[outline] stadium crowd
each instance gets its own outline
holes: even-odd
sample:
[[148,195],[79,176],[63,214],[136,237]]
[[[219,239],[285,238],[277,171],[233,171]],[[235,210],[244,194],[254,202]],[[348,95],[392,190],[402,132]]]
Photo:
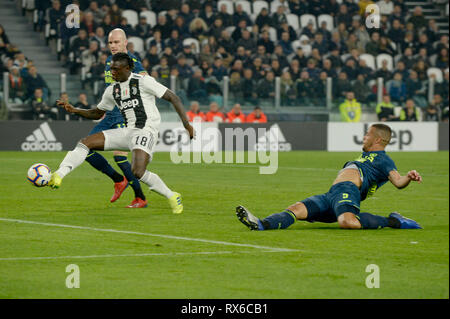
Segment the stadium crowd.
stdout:
[[[280,77],[281,106],[317,105],[325,106],[327,78],[332,78],[332,97],[342,116],[342,121],[359,121],[361,104],[375,108],[380,120],[439,120],[448,121],[449,53],[448,35],[440,33],[434,19],[427,20],[418,5],[410,15],[403,0],[358,1],[348,0],[276,0],[258,13],[250,13],[239,1],[169,0],[101,0],[93,1],[43,0],[35,3],[39,13],[38,26],[42,29],[49,22],[52,36],[61,38],[66,65],[74,73],[84,72],[83,84],[90,87],[103,81],[105,64],[108,54],[107,35],[114,28],[122,28],[129,38],[129,51],[141,60],[146,71],[167,87],[171,87],[171,76],[176,75],[176,91],[185,104],[223,106],[223,78],[229,76],[229,93],[235,108],[246,105],[257,106],[275,98],[275,78]],[[24,80],[35,72],[17,62],[19,54],[14,54],[5,64],[17,84],[17,72],[12,70],[18,66],[27,92],[16,95],[20,99],[36,98],[36,86],[40,86],[44,99],[50,93],[43,82]],[[81,10],[81,28],[67,28],[65,6],[71,3],[78,4]],[[380,7],[380,28],[366,28],[366,6],[376,3]],[[297,18],[309,13],[314,18],[295,28],[291,19],[294,14]],[[377,105],[377,78],[384,79],[383,101]],[[434,97],[430,103],[427,95],[430,76],[434,78]],[[427,72],[430,68],[441,71],[442,80]],[[402,106],[400,115],[394,114],[394,106]],[[317,20],[320,15],[329,15],[331,20]],[[227,4],[232,4],[232,14],[227,11]],[[380,54],[386,54],[382,60],[375,61]],[[136,11],[136,18],[129,14],[130,10]],[[209,117],[205,114],[200,116],[204,121]],[[191,106],[191,112],[198,113],[195,108]]]

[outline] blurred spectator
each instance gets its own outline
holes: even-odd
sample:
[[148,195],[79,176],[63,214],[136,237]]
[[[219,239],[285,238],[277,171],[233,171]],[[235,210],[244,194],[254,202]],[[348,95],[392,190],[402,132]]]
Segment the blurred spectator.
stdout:
[[164,58],[163,57],[167,59],[167,62],[170,67],[171,67],[177,64],[177,59],[182,56],[184,57],[186,65],[190,66],[187,62],[186,56],[180,53],[175,57],[172,51],[172,48],[167,46],[167,47],[164,48],[164,50],[160,56],[160,59]]
[[280,5],[277,8],[275,13],[273,13],[272,18],[272,22],[273,26],[280,26],[281,24],[286,22],[287,24],[287,17],[285,12],[286,8],[284,6]]
[[222,3],[217,14],[217,18],[220,18],[222,21],[222,23],[225,28],[233,25],[233,21],[232,17],[227,11],[227,7],[226,5]]
[[352,86],[352,90],[354,93],[356,100],[367,103],[375,97],[372,93],[372,91],[370,87],[366,84],[364,77],[364,75],[360,74],[358,74],[357,78],[354,82]]
[[151,25],[147,22],[147,20],[145,16],[140,16],[139,18],[139,22],[135,27],[135,35],[145,40],[145,39],[149,38],[152,34],[152,29]]
[[106,53],[102,53],[97,61],[92,64],[89,70],[86,75],[86,83],[90,83],[93,86],[95,82],[101,82],[102,84],[99,90],[99,94],[103,94],[102,90],[104,82],[105,75],[106,61],[108,56]]
[[197,55],[192,52],[195,50],[193,50],[191,45],[184,45],[182,49],[182,53],[185,57],[186,59],[186,63],[190,66],[196,65],[199,63],[197,57]]
[[236,105],[235,103],[231,111],[227,113],[227,122],[230,123],[244,123],[246,119],[245,120],[245,115],[243,112],[242,114],[241,105],[237,103]]
[[219,106],[216,102],[212,102],[211,104],[210,102],[210,108],[208,112],[206,114],[206,121],[209,122],[216,122],[221,123],[226,121],[226,117],[223,113],[219,111]]
[[371,37],[371,41],[366,44],[365,48],[365,52],[374,56],[376,56],[379,54],[380,48],[379,49],[380,43],[380,37],[378,32],[373,32]]
[[190,105],[190,109],[186,114],[190,122],[203,122],[207,119],[206,118],[204,113],[200,111],[199,104],[197,101],[192,101]]
[[100,24],[100,25],[103,29],[105,33],[105,34],[109,34],[113,29],[115,25],[113,25],[112,19],[110,14],[106,14],[102,20],[102,21]]
[[187,93],[188,91],[188,96],[190,99],[199,100],[200,102],[204,102],[206,100],[207,96],[205,79],[203,78],[201,69],[196,69],[193,74],[189,79],[188,88]]
[[321,72],[318,79],[314,81],[313,82],[313,95],[314,97],[313,101],[314,105],[321,106],[325,106],[326,100],[327,77],[327,76],[326,72]]
[[108,13],[111,18],[111,25],[114,26],[118,26],[121,21],[122,15],[122,11],[117,4],[118,3],[113,3]]
[[82,67],[85,71],[87,73],[90,69],[92,65],[98,61],[99,57],[99,51],[98,42],[92,40],[89,44],[89,48],[81,53],[81,61]]
[[405,107],[403,107],[400,113],[400,121],[420,121],[420,113],[419,109],[415,106],[413,99],[408,99],[407,98]]
[[12,103],[22,104],[23,103],[27,100],[27,89],[25,81],[20,74],[20,70],[18,66],[17,65],[13,65],[10,70],[9,77],[8,75],[9,83],[9,98],[11,99]]
[[423,60],[419,60],[413,67],[413,70],[416,71],[418,76],[419,80],[423,81],[427,81],[428,79],[427,71],[428,67],[427,66]]
[[445,102],[446,100],[448,105],[449,97],[449,71],[448,69],[444,71],[444,77],[443,82],[435,84],[435,93],[440,95]]
[[223,106],[223,95],[221,87],[215,77],[209,77],[206,83],[206,89],[208,96],[209,102],[213,102],[213,101],[217,102],[220,106]]
[[180,16],[183,18],[185,25],[190,25],[192,20],[194,20],[195,16],[191,11],[190,5],[186,3],[182,3],[180,8],[179,15]]
[[59,0],[53,0],[51,9],[48,12],[49,21],[50,25],[50,35],[54,37],[57,33],[58,27],[61,22],[65,19],[65,11],[64,7],[63,9]]
[[102,21],[106,13],[102,10],[99,7],[97,1],[90,1],[89,6],[89,8],[85,10],[85,13],[90,13],[93,15],[94,21],[98,24],[100,24]]
[[160,37],[164,38],[162,39],[167,39],[170,35],[172,28],[169,24],[167,20],[167,18],[165,14],[160,13],[157,18],[157,23],[153,28],[153,33],[154,33],[158,30],[160,33]]
[[257,83],[253,75],[253,70],[249,68],[245,68],[247,69],[244,69],[244,76],[241,82],[242,87],[242,91],[244,102],[245,103],[249,103],[253,105],[254,105],[258,103],[256,88],[257,88]]
[[360,74],[359,69],[356,68],[355,60],[351,58],[349,58],[345,63],[344,67],[342,67],[341,72],[345,72],[347,75],[349,80],[352,81],[356,80],[357,75]]
[[346,95],[346,98],[344,102],[340,104],[339,108],[341,116],[342,121],[345,122],[358,122],[360,121],[361,113],[361,107],[360,103],[357,102],[352,91],[348,91]]
[[402,78],[409,78],[409,73],[410,73],[406,68],[405,63],[403,61],[399,61],[398,60],[396,69],[394,69],[393,73],[400,73],[402,76]]
[[260,12],[257,16],[255,22],[255,24],[260,28],[258,29],[262,29],[262,27],[266,25],[271,26],[273,25],[272,20],[273,19],[269,16],[269,12],[268,9],[264,8],[262,8]]
[[348,8],[346,4],[341,4],[339,8],[339,11],[336,16],[336,22],[339,26],[340,23],[344,23],[346,27],[350,27],[352,20],[352,15],[348,12]]
[[387,82],[386,87],[392,100],[393,101],[399,104],[403,104],[405,101],[407,97],[406,85],[402,78],[402,75],[399,73],[395,73],[393,79]]
[[89,37],[91,37],[95,35],[95,32],[98,25],[94,20],[94,16],[93,15],[91,12],[86,12],[84,15],[82,22],[80,24],[80,28],[85,29]]
[[[155,45],[151,46],[150,46],[144,58],[148,60],[151,68],[159,64],[160,61],[159,56],[157,52],[157,46]],[[167,64],[167,60],[166,58],[166,62]]]
[[207,35],[208,27],[204,20],[200,18],[196,18],[191,21],[191,22],[189,26],[189,30],[190,36],[191,37],[195,38],[201,41],[205,39]]
[[219,39],[222,35],[222,31],[226,30],[225,29],[225,27],[223,24],[223,20],[219,17],[215,17],[213,25],[210,27],[209,31],[209,35],[214,37],[215,39]]
[[213,10],[212,4],[207,2],[206,2],[204,6],[204,10],[199,14],[199,16],[208,26],[212,26],[214,23],[216,16]]
[[157,72],[159,81],[164,85],[167,87],[170,87],[170,79],[171,69],[169,65],[168,66],[168,61],[166,57],[162,57],[159,64],[158,64],[152,68],[152,70]]
[[254,111],[247,115],[246,118],[245,122],[250,123],[267,123],[267,118],[259,106],[254,107]]
[[435,61],[435,67],[442,69],[445,69],[449,67],[449,52],[447,48],[442,48],[442,49],[438,51],[437,57]]
[[413,11],[413,15],[409,18],[407,22],[409,22],[413,24],[416,31],[427,26],[427,21],[423,14],[422,8],[420,6],[416,6]]
[[96,29],[95,34],[91,37],[90,37],[89,41],[94,41],[98,42],[98,46],[100,50],[104,51],[108,50],[107,49],[108,42],[107,37],[104,32],[104,29],[100,26],[99,25]]
[[272,71],[268,71],[265,77],[258,82],[257,89],[257,93],[259,98],[264,99],[274,99],[275,97],[275,77],[273,72]]
[[340,100],[344,99],[348,92],[352,90],[351,84],[346,73],[344,72],[340,72],[338,76],[338,77],[337,81],[333,83],[333,95],[336,99],[340,99]]
[[408,98],[412,98],[419,106],[424,107],[427,105],[426,96],[426,88],[421,81],[419,81],[417,73],[413,70],[411,70],[410,73],[409,77],[406,81],[405,83],[406,87],[406,97]]
[[377,68],[379,69],[375,72],[375,78],[379,78],[379,77],[383,78],[384,83],[387,83],[392,77],[392,73],[389,68],[388,66],[388,62],[385,58],[384,60],[383,58],[381,68]]
[[280,90],[281,104],[283,105],[290,106],[294,106],[296,101],[296,97],[297,93],[295,87],[295,82],[292,78],[290,73],[286,71],[282,73],[280,83]]
[[51,92],[47,84],[40,74],[39,75],[35,66],[33,66],[29,68],[29,73],[27,77],[25,78],[26,86],[28,91],[27,95],[27,99],[32,98],[35,93],[36,88],[40,88],[42,92],[42,97],[44,101],[48,100],[48,98],[51,94]]
[[299,105],[308,105],[312,103],[311,100],[312,96],[311,93],[313,90],[313,82],[311,78],[310,77],[308,72],[304,70],[304,71],[301,72],[300,77],[296,82],[296,88],[298,100]]
[[0,55],[5,53],[9,50],[8,49],[10,43],[8,38],[2,25],[0,23]]
[[215,76],[218,81],[222,81],[223,77],[228,73],[227,69],[223,66],[223,62],[222,58],[218,57],[216,57],[215,59],[214,57],[214,62],[212,66],[212,70],[213,70],[211,74],[213,76]]
[[383,94],[383,98],[381,103],[377,104],[376,109],[376,113],[378,117],[378,120],[383,122],[388,121],[392,121],[399,120],[395,117],[394,110],[395,106],[391,102],[390,96],[387,94]]
[[233,24],[234,25],[236,25],[240,22],[238,21],[245,20],[247,25],[247,26],[251,26],[253,24],[252,21],[248,15],[243,9],[241,4],[237,3],[235,5],[235,10],[232,16]]
[[33,119],[40,120],[57,120],[57,109],[53,108],[48,104],[48,100],[44,97],[42,88],[36,88],[33,93],[32,100],[31,98],[30,104],[33,114]]
[[424,109],[423,116],[423,120],[426,121],[438,122],[440,118],[439,115],[439,111],[440,111],[433,103],[429,103],[427,107]]

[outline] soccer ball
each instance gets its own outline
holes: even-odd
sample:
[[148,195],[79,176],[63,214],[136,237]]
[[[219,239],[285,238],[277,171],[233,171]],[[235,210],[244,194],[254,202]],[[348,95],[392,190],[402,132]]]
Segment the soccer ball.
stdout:
[[28,171],[27,178],[30,183],[37,187],[42,187],[47,185],[51,177],[51,172],[50,168],[46,165],[41,163],[38,163],[31,166]]

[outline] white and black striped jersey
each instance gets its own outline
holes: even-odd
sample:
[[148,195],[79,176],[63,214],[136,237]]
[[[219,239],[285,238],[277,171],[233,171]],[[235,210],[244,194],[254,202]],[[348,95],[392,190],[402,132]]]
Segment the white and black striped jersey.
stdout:
[[116,82],[106,88],[101,101],[96,107],[102,110],[107,111],[113,110],[115,104],[120,111],[128,128],[138,128],[152,131],[154,130],[158,131],[161,119],[160,114],[155,103],[155,97],[161,98],[165,93],[168,88],[159,83],[152,77],[148,75],[143,75],[131,73],[127,81],[123,82]]

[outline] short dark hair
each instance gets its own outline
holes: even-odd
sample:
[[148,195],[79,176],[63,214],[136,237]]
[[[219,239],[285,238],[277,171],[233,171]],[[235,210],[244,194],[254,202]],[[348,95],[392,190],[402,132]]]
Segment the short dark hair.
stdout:
[[387,125],[380,123],[379,123],[371,125],[376,129],[378,135],[383,141],[384,145],[388,145],[391,139],[392,133],[392,132],[391,128]]
[[126,53],[124,53],[120,52],[113,55],[112,60],[112,61],[116,62],[117,61],[126,61],[131,71],[134,67],[134,62],[132,58]]

